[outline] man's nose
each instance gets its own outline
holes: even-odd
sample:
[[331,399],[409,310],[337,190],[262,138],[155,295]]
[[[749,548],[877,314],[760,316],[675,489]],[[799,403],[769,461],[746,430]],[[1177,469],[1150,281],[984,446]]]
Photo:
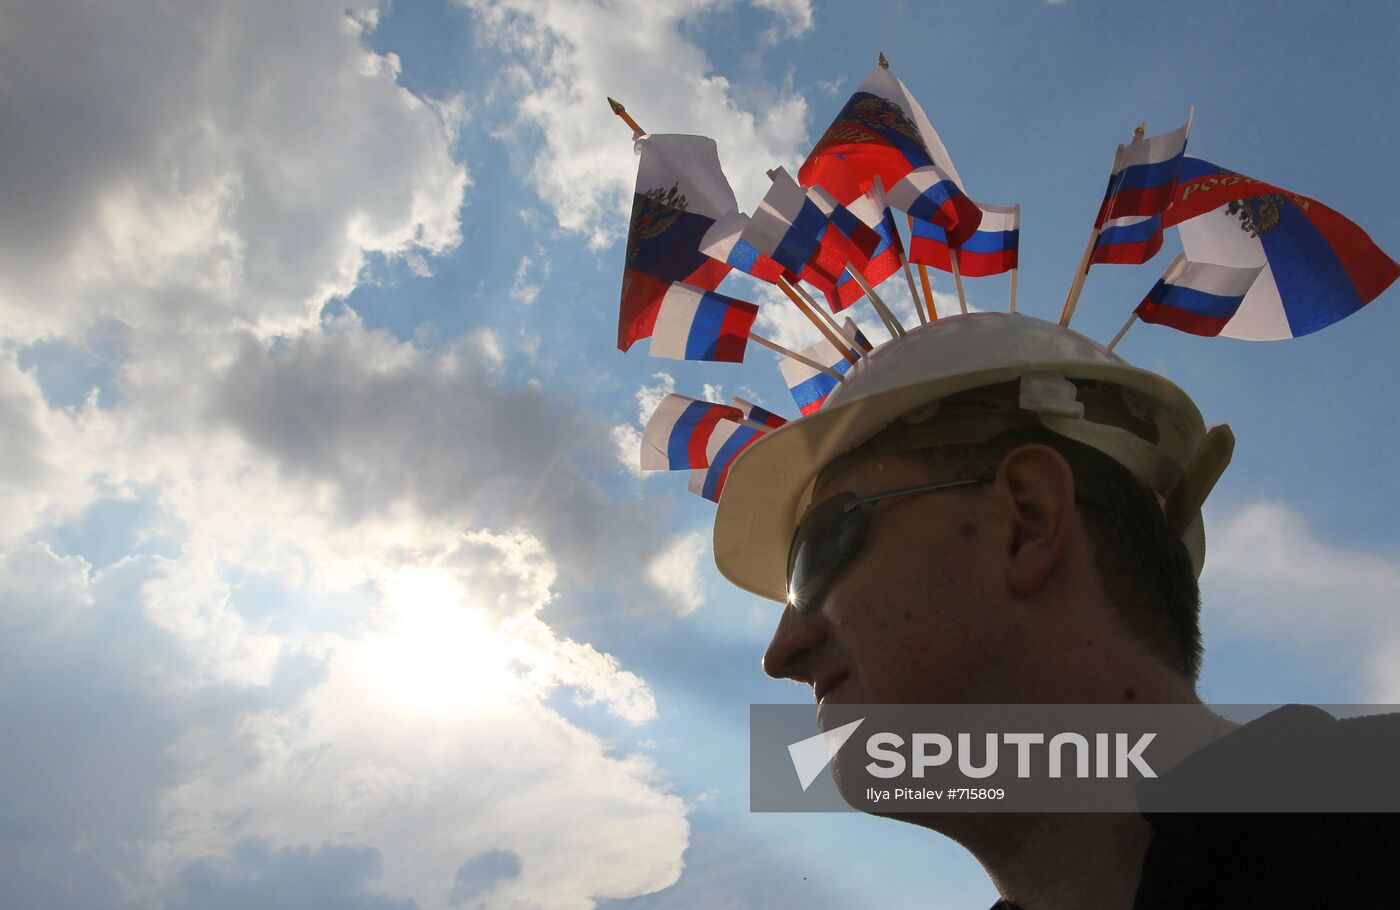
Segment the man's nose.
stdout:
[[810,655],[825,641],[824,620],[819,613],[799,614],[794,606],[786,605],[772,639],[762,659],[763,668],[766,674],[777,679],[787,678],[802,682],[812,683],[809,673]]

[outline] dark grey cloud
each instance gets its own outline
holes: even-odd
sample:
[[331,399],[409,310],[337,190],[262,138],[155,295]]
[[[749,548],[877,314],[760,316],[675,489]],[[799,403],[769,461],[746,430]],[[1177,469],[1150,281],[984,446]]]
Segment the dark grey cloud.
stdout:
[[616,471],[608,423],[596,415],[574,411],[533,384],[506,388],[495,378],[493,359],[468,342],[445,354],[424,352],[378,331],[365,331],[353,320],[330,330],[305,333],[270,347],[247,335],[227,371],[220,378],[207,418],[233,427],[274,462],[287,479],[303,484],[330,483],[335,491],[339,521],[350,524],[384,514],[404,502],[428,519],[468,528],[525,529],[540,536],[570,583],[605,577],[628,582],[661,546],[657,513],[618,502],[592,478]]
[[176,897],[167,904],[169,910],[380,910],[413,910],[419,905],[411,900],[398,900],[370,892],[367,888],[380,874],[379,853],[368,846],[326,844],[315,850],[304,847],[274,849],[264,841],[249,838],[236,844],[228,858],[198,860],[187,866],[180,876]]
[[448,903],[453,906],[460,906],[472,899],[487,894],[501,883],[518,877],[523,869],[519,854],[509,850],[495,849],[480,853],[467,861],[457,870],[453,887],[448,896]]

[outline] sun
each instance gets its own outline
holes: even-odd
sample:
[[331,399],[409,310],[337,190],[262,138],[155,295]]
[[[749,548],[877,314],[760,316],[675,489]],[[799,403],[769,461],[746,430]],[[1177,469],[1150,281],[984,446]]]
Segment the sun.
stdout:
[[436,568],[406,567],[392,571],[379,579],[384,605],[381,628],[376,631],[371,648],[382,694],[408,709],[442,715],[460,714],[522,690],[520,679],[511,667],[511,644],[497,629],[488,611],[471,604],[468,592],[449,572]]

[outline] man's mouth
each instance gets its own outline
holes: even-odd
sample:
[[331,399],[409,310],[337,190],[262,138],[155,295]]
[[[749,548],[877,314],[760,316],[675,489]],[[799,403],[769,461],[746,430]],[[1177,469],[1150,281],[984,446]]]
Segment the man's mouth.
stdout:
[[814,694],[817,703],[822,704],[829,695],[849,678],[849,671],[841,671],[815,683]]

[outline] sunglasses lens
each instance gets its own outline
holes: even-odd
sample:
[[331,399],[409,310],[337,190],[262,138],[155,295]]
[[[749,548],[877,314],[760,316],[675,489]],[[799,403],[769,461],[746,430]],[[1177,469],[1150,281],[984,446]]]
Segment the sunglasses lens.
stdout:
[[805,613],[819,609],[822,598],[840,570],[855,556],[863,542],[865,529],[864,514],[860,508],[846,509],[857,497],[852,493],[844,493],[827,500],[807,515],[798,529],[790,552],[788,578],[790,601],[799,612]]

